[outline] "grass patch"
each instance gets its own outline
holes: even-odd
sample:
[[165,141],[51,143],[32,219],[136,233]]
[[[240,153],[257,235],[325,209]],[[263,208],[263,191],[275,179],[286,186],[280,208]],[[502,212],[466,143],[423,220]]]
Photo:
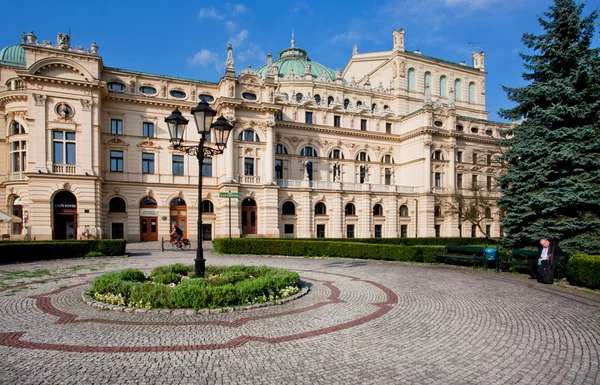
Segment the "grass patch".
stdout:
[[0,270],[0,280],[9,280],[27,278],[34,278],[46,276],[50,276],[52,275],[49,270],[45,269],[40,269],[32,271],[24,271],[26,270],[18,271]]

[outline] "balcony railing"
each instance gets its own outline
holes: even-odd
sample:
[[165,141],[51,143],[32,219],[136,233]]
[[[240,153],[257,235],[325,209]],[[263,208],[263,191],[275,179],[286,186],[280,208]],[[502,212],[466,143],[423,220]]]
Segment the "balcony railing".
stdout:
[[9,175],[9,179],[12,181],[23,180],[25,179],[24,172],[20,171],[18,172],[11,172]]
[[242,184],[260,184],[260,176],[252,176],[242,175],[238,175],[238,182]]
[[[417,186],[407,186],[389,185],[352,183],[346,182],[310,181],[310,187],[316,189],[334,190],[357,191],[389,192],[410,193],[419,193],[422,189]],[[284,188],[303,188],[303,181],[299,180],[293,180],[277,179],[275,183]]]
[[74,174],[77,172],[76,167],[75,165],[58,164],[54,164],[53,167],[53,173],[66,174]]

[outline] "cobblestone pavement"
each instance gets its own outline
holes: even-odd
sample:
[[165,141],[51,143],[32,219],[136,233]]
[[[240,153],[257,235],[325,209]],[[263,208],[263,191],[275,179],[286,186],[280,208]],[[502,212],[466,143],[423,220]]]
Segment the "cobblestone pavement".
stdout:
[[0,266],[0,357],[0,384],[374,384],[600,384],[600,295],[558,285],[541,285],[522,276],[447,266],[332,259],[216,255],[205,244],[207,264],[240,264],[277,266],[297,271],[310,286],[310,293],[286,304],[244,311],[190,315],[103,311],[82,303],[81,296],[97,274],[133,266],[148,271],[156,266],[179,262],[193,264],[194,251],[161,252],[159,243],[128,245],[129,257],[64,260]]

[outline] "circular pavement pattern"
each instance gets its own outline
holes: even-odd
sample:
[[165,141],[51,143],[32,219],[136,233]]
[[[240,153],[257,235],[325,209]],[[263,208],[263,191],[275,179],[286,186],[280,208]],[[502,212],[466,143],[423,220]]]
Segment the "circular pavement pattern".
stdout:
[[1,384],[129,383],[134,384],[545,384],[600,384],[600,295],[559,285],[542,285],[521,276],[440,265],[410,264],[352,260],[216,255],[207,249],[204,254],[209,264],[269,265],[297,271],[310,290],[307,295],[284,304],[242,311],[194,314],[184,310],[168,312],[154,310],[102,311],[83,303],[80,295],[89,288],[92,280],[102,272],[132,267],[150,271],[153,267],[178,262],[193,263],[194,252],[160,252],[155,244],[129,244],[130,257],[65,260],[0,266],[0,356]]

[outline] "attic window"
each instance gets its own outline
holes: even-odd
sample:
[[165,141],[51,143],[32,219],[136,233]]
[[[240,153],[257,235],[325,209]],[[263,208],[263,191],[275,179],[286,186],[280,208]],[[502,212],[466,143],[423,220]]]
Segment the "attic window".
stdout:
[[244,99],[253,101],[257,100],[257,96],[255,94],[251,93],[242,93],[242,96]]
[[479,131],[478,127],[472,127],[471,130],[472,133],[477,134]]
[[492,136],[493,135],[493,131],[491,129],[487,129],[486,131],[485,129],[485,134],[489,136]]
[[171,96],[175,98],[180,98],[182,99],[187,97],[185,96],[187,96],[185,92],[178,90],[171,90],[170,93]]
[[436,127],[441,127],[443,126],[443,122],[441,121],[435,121],[434,124]]
[[461,125],[456,125],[456,131],[462,132],[463,130],[464,132],[464,127]]
[[143,86],[139,88],[139,92],[143,94],[149,95],[153,95],[157,94],[157,90],[153,87],[149,86]]
[[212,103],[214,101],[214,97],[210,95],[206,94],[200,94],[199,96],[199,100],[205,99],[204,100],[208,103]]
[[125,84],[118,82],[109,82],[107,86],[109,91],[118,92],[122,92],[126,90],[126,88]]

